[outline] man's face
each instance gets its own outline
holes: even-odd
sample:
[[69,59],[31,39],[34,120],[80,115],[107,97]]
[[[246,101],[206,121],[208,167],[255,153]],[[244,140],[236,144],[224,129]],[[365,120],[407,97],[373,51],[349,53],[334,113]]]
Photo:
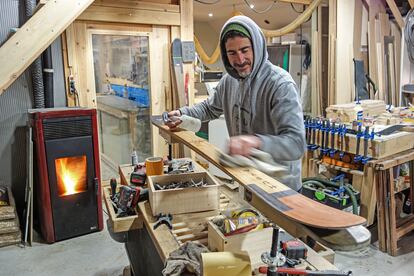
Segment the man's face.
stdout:
[[250,74],[252,70],[253,60],[254,56],[251,42],[249,38],[237,36],[232,38],[227,39],[225,46],[228,60],[232,67],[238,72],[239,76],[245,78]]

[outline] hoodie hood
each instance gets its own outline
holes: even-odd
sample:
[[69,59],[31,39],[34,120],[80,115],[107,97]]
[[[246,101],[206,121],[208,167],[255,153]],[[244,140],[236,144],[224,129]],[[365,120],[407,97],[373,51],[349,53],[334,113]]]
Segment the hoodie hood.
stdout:
[[253,51],[254,55],[254,59],[253,63],[252,70],[248,78],[254,77],[268,58],[268,54],[266,48],[266,43],[264,35],[261,30],[259,26],[251,19],[245,16],[234,16],[227,21],[224,25],[221,31],[220,36],[220,47],[222,60],[226,70],[228,74],[237,79],[241,78],[238,74],[236,70],[231,66],[228,60],[224,42],[222,38],[223,36],[223,31],[228,25],[232,23],[236,23],[241,25],[247,29],[250,34]]

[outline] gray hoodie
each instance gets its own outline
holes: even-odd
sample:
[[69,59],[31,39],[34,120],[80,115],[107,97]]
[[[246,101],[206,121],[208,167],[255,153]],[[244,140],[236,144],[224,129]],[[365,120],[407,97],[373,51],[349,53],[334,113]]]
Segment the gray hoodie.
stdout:
[[224,113],[226,123],[230,136],[243,135],[256,135],[262,139],[262,145],[261,150],[270,153],[276,162],[289,168],[290,173],[277,179],[295,190],[299,190],[301,186],[301,158],[306,147],[303,114],[295,82],[286,71],[268,62],[268,55],[264,36],[257,24],[249,18],[244,16],[235,16],[227,21],[222,30],[230,23],[238,23],[244,26],[250,33],[254,54],[253,69],[249,76],[244,79],[239,76],[236,70],[232,68],[227,58],[224,41],[220,42],[222,59],[228,74],[224,75],[216,88],[216,92],[206,100],[194,106],[180,108],[181,113],[207,121],[217,118]]

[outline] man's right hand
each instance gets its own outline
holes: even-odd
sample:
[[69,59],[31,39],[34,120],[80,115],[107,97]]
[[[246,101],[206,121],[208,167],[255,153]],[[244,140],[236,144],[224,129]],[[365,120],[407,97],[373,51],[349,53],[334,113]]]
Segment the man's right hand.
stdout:
[[178,118],[181,116],[181,112],[178,110],[174,110],[169,112],[168,111],[168,116],[169,120],[166,122],[164,123],[171,129],[175,129],[182,121]]

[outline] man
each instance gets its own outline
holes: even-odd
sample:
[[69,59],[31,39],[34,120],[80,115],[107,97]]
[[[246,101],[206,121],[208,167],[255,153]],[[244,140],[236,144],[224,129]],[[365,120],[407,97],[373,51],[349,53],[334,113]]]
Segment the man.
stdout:
[[[217,87],[216,92],[203,102],[191,107],[182,107],[178,110],[169,112],[170,117],[174,116],[187,115],[198,118],[202,121],[207,121],[218,118],[223,112],[230,137],[228,153],[232,155],[238,155],[249,156],[253,147],[271,154],[276,162],[288,168],[288,174],[277,179],[297,191],[301,189],[301,158],[304,152],[306,143],[302,110],[295,83],[289,74],[282,69],[271,64],[268,60],[268,55],[264,36],[259,27],[250,18],[243,16],[236,16],[227,21],[222,29],[220,37],[221,56],[227,73],[220,81]],[[168,122],[168,126],[173,129],[181,123],[180,121]]]

